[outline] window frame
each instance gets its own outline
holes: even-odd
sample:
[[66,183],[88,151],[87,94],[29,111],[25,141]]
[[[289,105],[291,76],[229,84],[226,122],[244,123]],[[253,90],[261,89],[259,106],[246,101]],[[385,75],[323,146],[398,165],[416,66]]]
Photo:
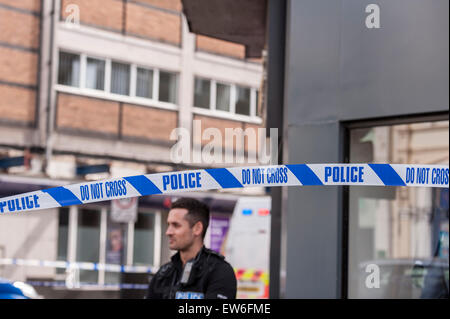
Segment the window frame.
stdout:
[[[224,82],[225,81],[214,81],[214,93],[215,93],[213,97],[214,104],[214,108],[211,110],[221,112],[230,113],[234,114],[233,108],[234,110],[233,101],[233,88],[232,84]],[[229,104],[228,102],[229,111],[225,111],[223,110],[217,109],[217,86],[218,84],[228,86],[230,91],[229,98]]]
[[[180,96],[179,92],[180,84],[180,78],[178,73],[169,70],[159,69],[158,72],[158,95],[157,93],[158,98],[158,102],[171,104],[176,105],[179,103]],[[176,102],[174,103],[163,101],[160,100],[161,77],[161,73],[166,73],[170,75],[174,75],[175,77],[175,83],[176,87],[175,92],[175,98]]]
[[[106,90],[106,74],[107,62],[105,58],[90,55],[82,54],[81,57],[82,59],[80,65],[80,71],[84,68],[84,76],[82,84],[83,82],[84,87],[81,87],[81,84],[79,88],[83,88],[87,90],[91,90],[95,92],[101,92]],[[103,90],[90,88],[86,87],[87,79],[87,71],[88,59],[93,59],[97,60],[102,61],[105,63],[105,68],[103,76],[104,76],[103,81],[103,86],[104,86]]]
[[[194,76],[193,81],[193,88],[194,86],[193,93],[193,107],[198,108],[206,109],[215,108],[215,101],[213,101],[213,97],[212,90],[213,92],[212,85],[212,80],[202,77]],[[195,97],[195,91],[197,80],[206,81],[210,82],[209,83],[209,103],[208,108],[204,108],[199,106],[196,106]]]
[[[350,163],[350,158],[351,130],[364,128],[368,128],[380,126],[389,126],[427,122],[449,121],[449,112],[436,112],[424,114],[387,117],[364,120],[340,121],[342,146],[342,163]],[[349,299],[349,271],[350,245],[349,241],[350,223],[350,186],[342,186],[342,190],[340,193],[341,203],[340,207],[341,217],[341,250],[340,277],[341,281],[340,288],[341,298],[345,299]]]
[[[262,118],[258,116],[257,108],[258,102],[256,99],[257,95],[256,92],[260,90],[249,85],[237,83],[232,83],[225,81],[210,78],[200,75],[194,74],[193,79],[193,96],[195,91],[195,79],[210,80],[210,103],[209,108],[204,108],[195,106],[193,97],[192,102],[193,114],[195,114],[216,117],[258,124],[262,124]],[[241,87],[250,89],[250,103],[249,107],[250,113],[249,115],[237,114],[235,109],[237,92],[237,87]],[[217,110],[217,84],[228,85],[230,88],[230,97],[229,101],[230,105],[229,111]]]
[[[62,86],[70,88],[76,88],[81,87],[81,83],[82,79],[80,78],[81,74],[82,60],[81,53],[71,50],[58,50],[57,59],[58,59],[57,64],[57,69],[55,83],[56,86]],[[59,83],[59,79],[61,68],[61,63],[60,59],[61,53],[67,54],[74,55],[78,56],[79,62],[79,67],[78,82],[76,86],[74,85],[61,84]]]
[[[59,75],[60,66],[59,63],[59,53],[65,53],[78,55],[80,60],[79,81],[78,86],[72,86],[59,84],[57,80],[54,86],[57,92],[66,93],[126,103],[131,104],[149,106],[169,110],[179,110],[179,103],[175,104],[169,102],[159,101],[159,72],[161,71],[170,73],[175,75],[177,83],[179,82],[180,72],[176,70],[165,70],[146,65],[138,64],[127,61],[91,54],[76,52],[72,50],[63,48],[58,48],[58,65],[57,74]],[[112,62],[129,65],[130,69],[129,95],[116,94],[111,92]],[[87,59],[89,58],[105,61],[104,84],[104,89],[102,90],[87,88],[86,85]],[[137,68],[149,70],[153,72],[152,98],[149,98],[136,96],[137,74]],[[176,90],[178,101],[180,96],[178,84]]]
[[[132,64],[131,70],[132,74],[132,78],[134,78],[136,83],[132,83],[131,90],[130,94],[131,92],[132,97],[135,97],[140,99],[153,100],[158,100],[154,98],[156,97],[154,96],[159,97],[157,93],[156,94],[155,89],[156,87],[159,91],[159,70],[145,66],[144,66],[137,64]],[[138,69],[143,69],[147,71],[151,71],[152,73],[152,89],[151,96],[150,98],[146,97],[138,96],[137,93],[137,82]],[[154,73],[158,72],[158,76]],[[158,83],[155,82],[158,80]]]
[[[112,59],[110,64],[111,66],[110,78],[108,80],[110,84],[110,90],[108,93],[114,96],[119,96],[132,97],[132,86],[131,88],[132,82],[132,64],[130,63],[124,62],[120,60]],[[129,73],[128,90],[128,94],[123,94],[111,92],[112,80],[112,67],[113,63],[117,63],[116,64],[128,66]]]
[[[67,262],[93,263],[81,260],[77,260],[77,239],[79,226],[78,222],[79,206],[71,206],[69,209],[68,223],[67,248]],[[154,229],[153,234],[154,238],[153,255],[153,265],[145,265],[154,268],[159,268],[161,263],[162,227],[161,221],[162,219],[162,211],[143,207],[138,207],[138,214],[142,212],[154,214]],[[82,208],[96,210],[100,212],[99,241],[99,260],[95,263],[102,264],[106,264],[106,249],[107,241],[108,213],[109,207],[104,205],[83,205]],[[127,235],[125,251],[125,265],[134,266],[134,261],[133,255],[134,249],[134,239],[135,223],[131,222],[127,224]],[[106,271],[102,267],[98,270],[97,285],[105,285]],[[54,278],[63,279],[67,276],[64,274],[56,274]]]
[[243,116],[247,116],[246,114],[242,114],[236,113],[236,108],[238,93],[237,95],[238,90],[238,86],[239,87],[245,90],[245,89],[249,89],[250,90],[249,95],[249,112],[250,114],[248,116],[256,115],[256,111],[255,106],[256,105],[255,101],[253,101],[256,97],[255,90],[252,88],[247,86],[239,85],[235,85],[235,95],[234,99],[231,103],[233,104],[234,108],[234,112],[239,115]]

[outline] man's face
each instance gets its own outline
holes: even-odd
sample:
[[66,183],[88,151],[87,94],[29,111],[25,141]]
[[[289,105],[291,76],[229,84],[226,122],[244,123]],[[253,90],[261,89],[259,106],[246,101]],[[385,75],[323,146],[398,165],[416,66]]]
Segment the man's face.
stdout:
[[190,247],[193,244],[198,232],[196,229],[198,227],[191,227],[185,216],[188,212],[188,210],[183,208],[176,208],[171,210],[170,210],[167,221],[168,227],[166,233],[168,237],[169,241],[169,248],[173,250],[179,250],[183,251]]

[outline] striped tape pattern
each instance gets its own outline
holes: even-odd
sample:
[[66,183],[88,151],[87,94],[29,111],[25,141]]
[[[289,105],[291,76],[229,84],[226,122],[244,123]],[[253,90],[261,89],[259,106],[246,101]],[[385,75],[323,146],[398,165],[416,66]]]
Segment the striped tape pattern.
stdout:
[[0,258],[0,265],[30,266],[43,267],[66,269],[93,270],[97,271],[102,270],[109,272],[128,273],[155,273],[158,269],[154,267],[144,266],[121,265],[113,264],[104,264],[88,262],[79,262],[57,261],[38,260],[30,259],[6,258]]
[[47,189],[8,197],[0,199],[0,214],[11,212],[20,212],[83,204],[109,200],[158,194],[178,193],[218,189],[252,187],[301,186],[335,186],[339,185],[360,186],[403,186],[448,188],[449,182],[449,167],[445,165],[389,164],[293,164],[287,165],[256,166],[194,170],[141,175],[91,182],[81,183]]
[[115,289],[120,290],[118,289],[125,290],[129,289],[132,290],[148,290],[148,284],[134,284],[130,283],[116,284],[104,284],[100,285],[97,283],[78,283],[71,286],[64,282],[40,281],[26,281],[26,283],[35,287],[49,287],[72,288],[82,288],[86,287],[100,289]]

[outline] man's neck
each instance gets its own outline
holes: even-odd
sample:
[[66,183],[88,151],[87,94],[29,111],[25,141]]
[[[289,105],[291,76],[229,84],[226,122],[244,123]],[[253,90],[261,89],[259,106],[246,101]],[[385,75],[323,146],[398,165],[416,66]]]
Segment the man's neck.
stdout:
[[203,242],[199,242],[201,243],[196,243],[191,246],[186,250],[182,251],[180,251],[180,256],[183,266],[190,260],[196,257],[198,253],[199,253],[203,246]]

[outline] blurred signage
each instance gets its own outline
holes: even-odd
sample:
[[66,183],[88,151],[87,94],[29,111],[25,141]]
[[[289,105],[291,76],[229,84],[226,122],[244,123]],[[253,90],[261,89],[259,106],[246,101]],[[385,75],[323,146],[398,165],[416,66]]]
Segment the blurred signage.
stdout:
[[138,200],[137,196],[132,198],[118,199],[111,201],[111,218],[113,222],[122,223],[126,223],[135,222],[137,218],[137,212]]
[[211,249],[219,253],[222,253],[222,245],[226,237],[230,223],[229,218],[225,217],[217,216],[212,216],[211,219],[211,223],[210,227],[211,237],[210,249]]
[[[111,264],[117,264],[119,265],[124,263],[124,257],[125,237],[126,233],[123,227],[110,225],[108,228],[107,242],[106,257],[106,263]],[[126,225],[120,225],[125,226]]]

